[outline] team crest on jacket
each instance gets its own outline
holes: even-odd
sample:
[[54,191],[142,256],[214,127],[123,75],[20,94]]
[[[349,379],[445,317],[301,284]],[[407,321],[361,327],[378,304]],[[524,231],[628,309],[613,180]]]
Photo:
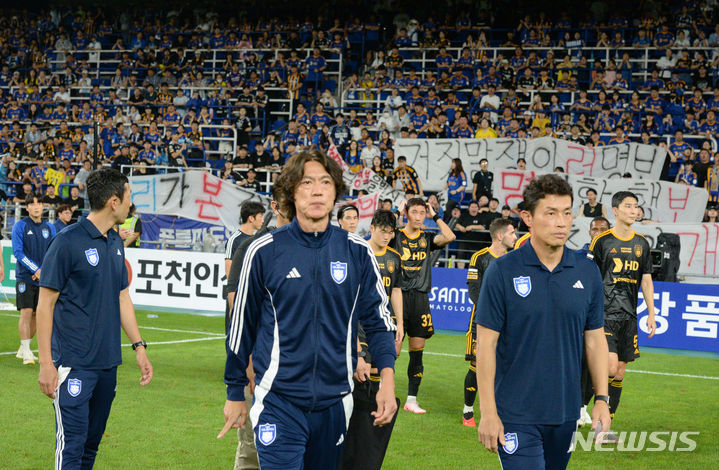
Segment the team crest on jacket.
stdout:
[[505,444],[502,449],[508,454],[513,454],[518,448],[518,438],[516,433],[505,433]]
[[331,277],[337,284],[341,284],[346,279],[347,275],[347,263],[336,261],[336,262],[330,262]]
[[73,397],[77,397],[81,392],[82,383],[80,379],[69,379],[68,382],[67,389],[69,394]]
[[258,439],[263,445],[267,446],[273,443],[277,436],[276,424],[260,424],[258,431]]
[[45,228],[44,227],[41,231],[43,238],[47,239],[50,235],[49,229]]
[[531,280],[529,276],[522,276],[513,278],[513,281],[515,292],[522,297],[527,297],[531,291]]
[[86,259],[91,266],[97,266],[97,265],[99,261],[99,255],[96,248],[90,248],[92,249],[85,250]]

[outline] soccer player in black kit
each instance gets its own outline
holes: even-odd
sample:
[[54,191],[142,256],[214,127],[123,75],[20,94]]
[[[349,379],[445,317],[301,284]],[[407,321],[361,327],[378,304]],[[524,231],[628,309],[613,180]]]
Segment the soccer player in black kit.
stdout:
[[[372,364],[363,329],[360,324],[358,355],[370,364],[369,377],[359,369],[354,373],[355,384],[353,392],[354,406],[347,432],[340,470],[380,470],[395,422],[397,411],[387,426],[374,426],[372,412],[377,410],[376,395],[380,387],[380,378],[376,365]],[[390,302],[390,312],[397,328],[395,339],[396,352],[399,356],[403,336],[402,293],[402,263],[399,253],[388,245],[395,236],[396,218],[393,212],[386,210],[377,210],[370,223],[371,236],[368,241],[377,261],[383,285]]]
[[491,246],[482,249],[473,254],[467,273],[467,283],[470,300],[473,304],[467,335],[467,342],[465,354],[465,360],[470,362],[468,373],[465,378],[464,391],[463,425],[472,427],[476,426],[473,407],[477,393],[476,358],[476,328],[475,319],[476,305],[485,271],[493,261],[503,255],[514,246],[516,239],[515,228],[510,220],[500,218],[492,221],[489,226],[489,230],[492,241]]
[[[637,318],[638,294],[641,287],[648,311],[647,325],[650,339],[654,334],[656,329],[650,246],[644,236],[633,231],[631,227],[639,215],[638,197],[629,191],[620,191],[612,196],[612,210],[616,218],[616,224],[613,228],[596,236],[590,246],[588,256],[596,262],[600,270],[604,284],[605,302],[605,333],[609,348],[609,381],[610,415],[613,419],[619,404],[626,365],[639,357],[637,334]],[[610,442],[617,441],[610,436],[605,437]]]
[[[430,256],[432,252],[454,241],[456,237],[450,228],[422,198],[411,198],[400,205],[399,212],[407,217],[407,226],[397,232],[392,245],[400,255],[403,263],[402,280],[404,327],[409,340],[408,394],[404,409],[419,414],[427,413],[417,403],[417,395],[423,373],[422,357],[426,339],[434,334],[428,294],[431,289],[431,267]],[[440,234],[425,231],[421,229],[426,217],[432,218],[440,229]]]

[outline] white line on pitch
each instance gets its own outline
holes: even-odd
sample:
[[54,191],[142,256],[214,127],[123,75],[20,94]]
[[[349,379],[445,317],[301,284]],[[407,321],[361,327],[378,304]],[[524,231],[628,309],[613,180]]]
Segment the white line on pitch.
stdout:
[[[177,344],[197,342],[217,340],[220,339],[224,339],[224,335],[222,336],[217,336],[201,338],[197,338],[180,340],[165,341],[153,342],[149,343],[149,346],[164,345]],[[9,352],[0,352],[0,356],[15,354],[18,351],[11,351]],[[123,347],[128,347],[132,345],[128,343],[126,344],[122,344]],[[37,350],[32,351],[37,353]]]
[[[642,370],[626,369],[627,372],[648,374],[655,375],[678,377],[692,378],[712,380],[719,380],[719,377],[699,375],[685,374],[676,373],[660,372]],[[463,355],[453,354],[437,352],[425,351],[424,350],[424,354],[431,355],[441,356],[445,357],[462,358],[465,356]]]

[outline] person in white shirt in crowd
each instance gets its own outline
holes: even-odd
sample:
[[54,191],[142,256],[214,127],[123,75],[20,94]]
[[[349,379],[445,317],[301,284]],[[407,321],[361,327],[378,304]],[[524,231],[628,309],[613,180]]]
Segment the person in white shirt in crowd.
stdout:
[[381,153],[378,147],[374,146],[374,143],[371,137],[369,137],[365,140],[366,146],[362,150],[361,155],[361,159],[366,167],[371,167],[373,159],[377,156],[381,158]]
[[498,115],[496,111],[500,105],[500,97],[495,94],[495,85],[489,85],[488,90],[488,94],[482,97],[480,104],[480,109],[490,109],[495,110],[490,113],[490,118],[493,123],[497,123]]

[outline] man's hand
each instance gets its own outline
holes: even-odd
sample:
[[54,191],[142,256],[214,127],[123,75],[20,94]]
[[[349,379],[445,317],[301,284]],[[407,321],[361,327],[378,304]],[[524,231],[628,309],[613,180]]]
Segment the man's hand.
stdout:
[[41,269],[39,269],[33,274],[32,279],[35,280],[40,280],[41,276]]
[[358,357],[356,369],[354,373],[354,378],[360,382],[364,382],[369,379],[371,367],[362,357]]
[[133,233],[133,231],[129,229],[125,228],[120,228],[118,234],[119,232],[120,237],[123,241],[130,237]]
[[647,324],[649,331],[648,338],[652,338],[656,332],[657,327],[655,319],[655,315],[649,315],[647,320]]
[[144,386],[150,383],[153,377],[153,367],[148,358],[144,347],[139,347],[136,351],[136,357],[137,363],[140,369],[141,373],[140,385]]
[[478,435],[480,443],[484,445],[486,449],[497,454],[498,444],[505,445],[504,432],[503,424],[497,414],[495,413],[491,415],[482,413],[478,428]]
[[398,325],[395,337],[395,341],[396,353],[399,358],[401,351],[404,334],[403,327],[402,325]]
[[247,409],[245,401],[233,401],[227,400],[224,409],[225,424],[223,428],[217,436],[218,439],[222,438],[231,428],[244,428],[247,416]]
[[594,405],[592,412],[592,424],[591,429],[596,430],[599,423],[601,422],[601,432],[596,435],[596,439],[600,438],[602,434],[609,431],[611,424],[611,419],[609,409],[609,405],[605,401],[601,400],[597,400]]
[[432,205],[428,204],[426,204],[428,216],[428,218],[433,218],[436,214],[436,213],[433,208]]
[[397,402],[395,396],[394,371],[388,368],[382,370],[380,388],[376,396],[377,410],[370,414],[375,417],[374,426],[382,426],[391,422],[394,415],[397,410]]
[[52,362],[48,363],[40,363],[40,369],[38,379],[39,384],[42,392],[50,398],[55,399],[55,390],[57,389],[58,377],[58,373],[57,369]]

